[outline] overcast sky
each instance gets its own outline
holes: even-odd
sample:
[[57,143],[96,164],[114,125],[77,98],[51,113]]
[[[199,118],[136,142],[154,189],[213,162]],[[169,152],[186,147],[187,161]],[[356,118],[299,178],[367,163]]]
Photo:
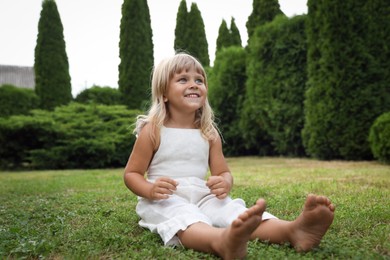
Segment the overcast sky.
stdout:
[[[119,57],[119,29],[120,25],[122,0],[56,0],[57,6],[64,29],[64,34],[72,81],[72,92],[75,97],[80,91],[93,85],[106,86],[117,88]],[[42,0],[0,0],[0,64],[5,65],[34,66],[34,52],[38,30],[37,30],[42,4]],[[245,47],[248,38],[245,25],[252,10],[252,0],[186,0],[188,9],[193,1],[197,4],[204,22],[209,49],[210,60],[213,62],[219,26],[224,18],[230,26],[231,17],[234,17]],[[165,57],[173,54],[174,31],[176,23],[176,17],[180,0],[148,0],[153,31],[154,57],[156,62]],[[279,3],[282,11],[288,16],[292,16],[307,13],[306,0],[280,0]]]

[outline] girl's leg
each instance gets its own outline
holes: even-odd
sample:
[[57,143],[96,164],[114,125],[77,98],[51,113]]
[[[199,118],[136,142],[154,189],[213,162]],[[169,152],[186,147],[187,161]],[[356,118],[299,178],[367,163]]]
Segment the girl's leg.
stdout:
[[263,200],[259,200],[256,204],[238,217],[228,228],[216,228],[200,222],[190,226],[184,231],[180,231],[178,234],[182,244],[186,247],[199,251],[211,253],[218,255],[224,259],[236,259],[245,257],[247,252],[247,243],[249,240],[251,235],[261,222],[261,216],[265,209],[265,203]]
[[293,221],[287,221],[276,219],[270,219],[262,222],[256,230],[252,234],[251,239],[255,239],[257,238],[263,241],[268,241],[272,243],[279,243],[277,244],[289,243],[298,251],[308,251],[317,246],[333,221],[335,208],[328,198],[322,196],[310,195],[307,198],[302,212],[298,218]]

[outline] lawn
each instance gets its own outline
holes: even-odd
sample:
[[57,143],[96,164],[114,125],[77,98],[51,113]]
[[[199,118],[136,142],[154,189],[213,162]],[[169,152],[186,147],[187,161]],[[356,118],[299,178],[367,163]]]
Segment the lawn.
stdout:
[[[213,256],[180,248],[165,248],[157,235],[138,227],[138,218],[135,213],[136,197],[123,186],[122,169],[106,169],[104,170],[76,170],[13,172],[0,172],[0,258],[98,259],[217,259]],[[328,196],[336,206],[335,220],[319,247],[308,253],[297,253],[287,245],[272,245],[255,241],[249,243],[247,259],[390,259],[390,167],[374,162],[320,161],[305,159],[269,158],[242,157],[244,158],[229,158],[228,162],[235,178],[235,186],[231,192],[232,197],[242,197],[250,206],[260,197],[267,199],[268,211],[283,219],[291,220],[297,217],[307,194],[314,193]]]

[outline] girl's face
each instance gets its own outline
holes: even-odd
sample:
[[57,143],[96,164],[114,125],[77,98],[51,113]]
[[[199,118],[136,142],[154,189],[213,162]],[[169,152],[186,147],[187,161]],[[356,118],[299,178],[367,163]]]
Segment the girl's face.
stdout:
[[170,111],[173,110],[185,112],[194,112],[204,106],[207,95],[207,89],[204,82],[205,81],[204,77],[200,74],[192,67],[189,71],[184,70],[175,74],[169,82],[167,92],[164,96],[164,100],[168,103]]

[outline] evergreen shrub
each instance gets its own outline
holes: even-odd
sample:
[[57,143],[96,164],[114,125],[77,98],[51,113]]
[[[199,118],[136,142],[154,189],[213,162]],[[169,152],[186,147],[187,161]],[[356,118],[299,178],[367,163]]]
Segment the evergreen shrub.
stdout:
[[132,130],[132,126],[139,111],[129,110],[124,106],[110,106],[95,104],[88,105],[77,103],[72,103],[67,106],[57,107],[54,111],[34,110],[30,116],[14,116],[0,120],[0,168],[64,169],[83,168],[95,168],[124,167],[135,140]]
[[30,164],[28,159],[30,152],[36,149],[45,149],[49,148],[60,140],[64,140],[66,134],[58,128],[51,117],[19,115],[15,115],[7,118],[0,118],[0,168],[5,169],[15,169],[22,168]]
[[268,155],[301,156],[305,154],[302,142],[301,133],[304,122],[304,98],[306,79],[306,55],[307,51],[305,29],[305,22],[306,16],[296,16],[290,19],[280,14],[273,21],[258,27],[252,36],[248,46],[246,94],[240,125],[248,147],[258,150],[257,154]]
[[21,88],[11,85],[6,84],[1,86],[0,87],[0,117],[7,117],[13,115],[28,114],[30,110],[38,108],[39,104],[39,98],[36,94],[34,90],[25,88]]
[[77,95],[75,99],[76,102],[87,104],[90,103],[94,103],[108,105],[118,105],[123,104],[121,92],[117,89],[116,89],[109,87],[92,86],[92,87],[84,90]]
[[305,124],[302,133],[303,141],[307,154],[315,158],[327,160],[343,159],[348,160],[368,160],[373,159],[367,136],[374,121],[378,116],[390,110],[390,94],[389,87],[390,77],[389,40],[390,30],[389,1],[373,1],[357,0],[335,1],[323,1],[309,0],[306,27],[308,46],[307,62],[308,77],[305,96]]
[[246,52],[242,47],[232,46],[218,51],[211,74],[209,76],[209,97],[211,106],[212,106],[218,121],[218,126],[222,134],[225,143],[223,147],[224,153],[228,156],[234,156],[247,154],[244,144],[242,134],[238,126],[245,92],[246,72]]
[[378,117],[373,124],[370,129],[369,136],[369,141],[372,153],[374,157],[380,161],[385,163],[390,164],[390,112],[387,112]]

